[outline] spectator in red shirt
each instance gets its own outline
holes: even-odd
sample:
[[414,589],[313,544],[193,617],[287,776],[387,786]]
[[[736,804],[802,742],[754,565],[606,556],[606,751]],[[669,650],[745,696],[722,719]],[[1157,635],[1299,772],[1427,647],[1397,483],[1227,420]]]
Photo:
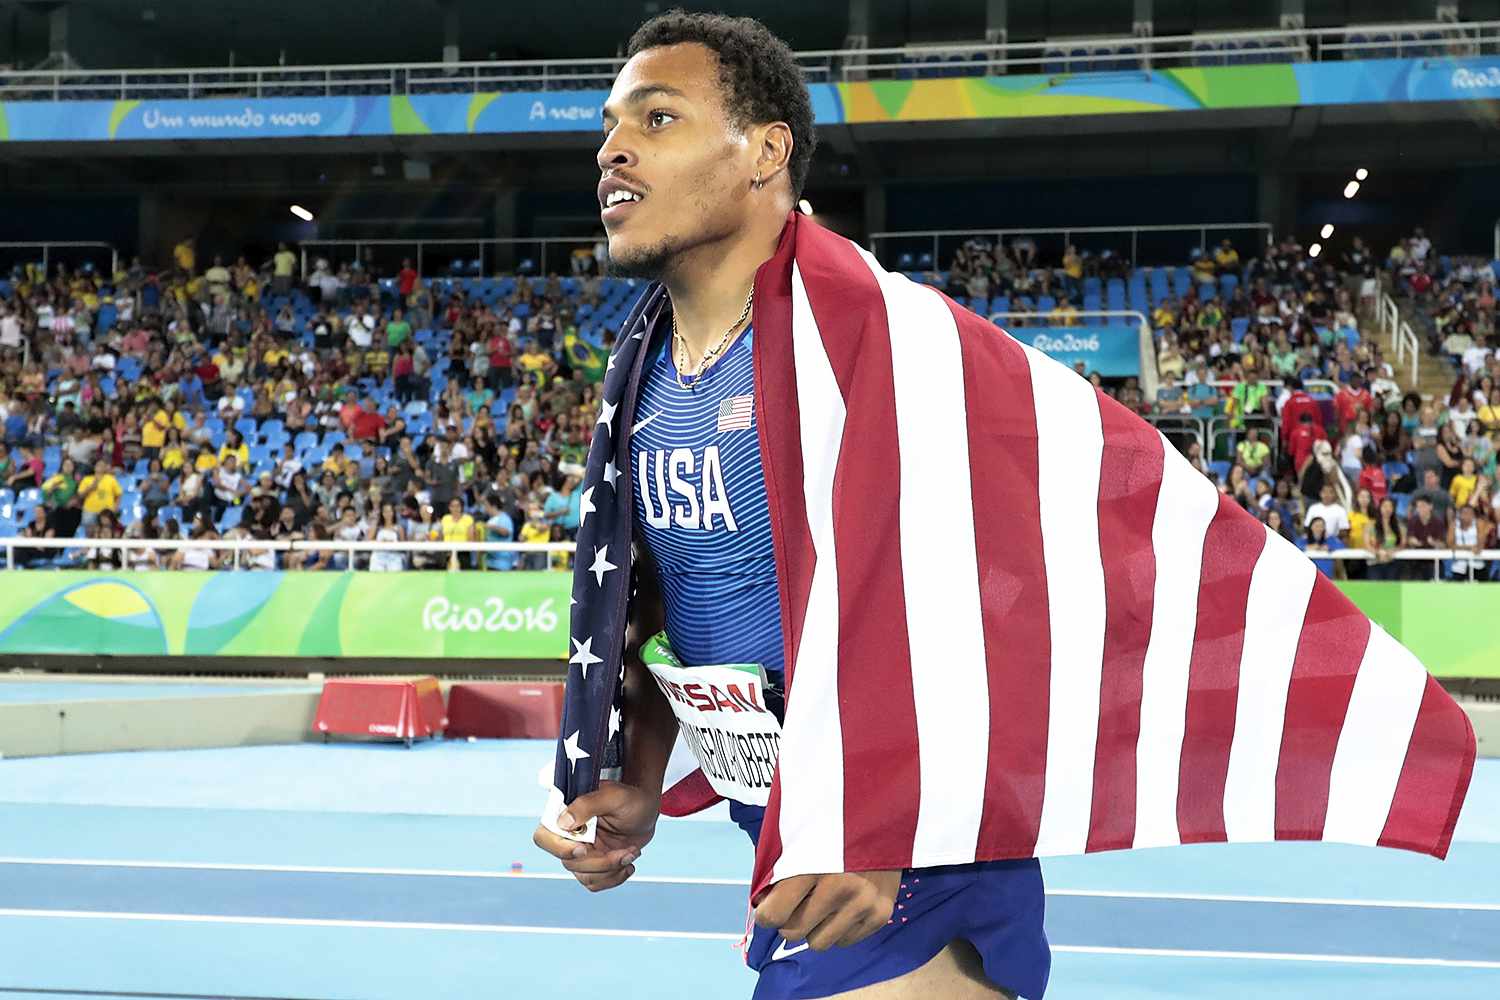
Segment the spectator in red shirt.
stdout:
[[491,388],[498,392],[513,385],[513,346],[508,336],[503,332],[496,332],[488,342]]
[[1329,440],[1320,422],[1315,422],[1312,414],[1304,411],[1298,417],[1298,423],[1290,433],[1287,448],[1291,457],[1294,471],[1300,476],[1307,462],[1311,460],[1315,442]]
[[410,259],[403,259],[401,269],[397,274],[399,292],[404,304],[414,290],[419,274],[412,268]]
[[377,438],[387,425],[386,419],[380,414],[373,400],[366,399],[362,407],[357,408],[352,421],[351,434],[354,440],[367,440]]
[[1362,468],[1359,475],[1357,489],[1369,490],[1377,505],[1387,496],[1389,486],[1383,467],[1380,463],[1378,450],[1372,445],[1366,445],[1362,455]]
[[1318,431],[1326,435],[1323,426],[1322,414],[1317,402],[1304,390],[1300,378],[1293,376],[1286,379],[1286,385],[1290,393],[1280,412],[1282,442],[1284,449],[1290,449],[1292,437],[1300,424],[1302,415],[1309,414]]
[[1334,399],[1334,409],[1340,434],[1347,433],[1349,428],[1357,423],[1361,413],[1372,418],[1374,411],[1374,400],[1360,375],[1356,374],[1351,376],[1347,384],[1340,388]]
[[352,433],[356,420],[361,412],[359,404],[351,394],[345,398],[339,409],[339,421],[345,430]]

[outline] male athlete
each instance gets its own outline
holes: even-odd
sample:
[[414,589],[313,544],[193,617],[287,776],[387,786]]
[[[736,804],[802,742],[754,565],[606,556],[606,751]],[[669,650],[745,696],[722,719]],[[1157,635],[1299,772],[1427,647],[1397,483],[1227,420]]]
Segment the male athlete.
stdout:
[[[816,140],[809,95],[790,49],[755,20],[673,11],[646,22],[629,42],[629,57],[603,109],[599,196],[612,272],[662,281],[671,300],[646,338],[646,356],[629,440],[640,585],[626,647],[624,733],[629,749],[621,778],[575,800],[557,822],[571,832],[597,818],[596,842],[582,845],[539,826],[534,840],[593,892],[618,886],[633,875],[635,860],[653,836],[677,721],[638,657],[642,642],[663,629],[683,665],[760,664],[766,673],[770,706],[779,716],[784,667],[782,619],[765,479],[749,402],[753,387],[751,301],[756,268],[772,256],[805,180]],[[1035,859],[929,868],[797,876],[778,881],[759,901],[746,961],[761,974],[755,998],[1041,997],[1051,960],[1043,929],[1043,885]],[[763,807],[730,799],[730,816],[754,841],[760,836]]]

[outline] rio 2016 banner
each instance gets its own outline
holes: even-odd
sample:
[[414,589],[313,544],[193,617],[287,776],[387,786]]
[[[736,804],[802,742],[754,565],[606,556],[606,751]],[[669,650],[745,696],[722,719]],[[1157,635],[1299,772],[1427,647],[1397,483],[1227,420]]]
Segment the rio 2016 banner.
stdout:
[[1096,372],[1105,378],[1139,377],[1141,370],[1138,330],[1133,327],[1111,326],[1081,326],[1077,327],[1055,327],[1039,331],[1023,327],[1006,329],[1014,337],[1070,367],[1081,362],[1086,373]]
[[[1494,100],[1500,96],[1500,57],[1361,60],[1342,62],[1222,66],[933,79],[810,84],[815,120],[819,125],[1015,118],[1330,105]],[[471,134],[597,131],[606,89],[569,91],[229,99],[0,102],[0,141],[100,141],[368,136],[373,135]]]
[[565,659],[569,653],[568,618],[571,574],[562,572],[407,572],[395,573],[161,572],[121,573],[0,571],[0,653],[299,657]]

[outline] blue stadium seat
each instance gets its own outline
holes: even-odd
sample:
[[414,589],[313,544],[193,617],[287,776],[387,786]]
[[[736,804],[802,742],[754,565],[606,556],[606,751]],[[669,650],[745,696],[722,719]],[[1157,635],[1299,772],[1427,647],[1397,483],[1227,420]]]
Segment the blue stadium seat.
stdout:
[[226,508],[218,523],[218,527],[221,532],[227,531],[235,527],[241,522],[244,512],[244,506],[235,505]]

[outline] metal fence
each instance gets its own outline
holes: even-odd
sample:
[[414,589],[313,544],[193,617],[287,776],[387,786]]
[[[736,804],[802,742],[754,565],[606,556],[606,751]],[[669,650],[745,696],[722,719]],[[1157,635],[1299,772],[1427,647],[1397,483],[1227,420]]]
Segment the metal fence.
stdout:
[[0,277],[7,276],[15,265],[39,264],[45,273],[50,275],[53,262],[65,263],[74,268],[90,263],[99,268],[108,259],[108,274],[111,280],[119,265],[119,251],[110,244],[102,242],[38,241],[0,242]]
[[[151,550],[208,550],[211,554],[229,554],[232,564],[227,569],[240,570],[255,569],[252,556],[259,553],[315,552],[330,551],[352,556],[356,553],[387,552],[412,553],[489,553],[500,552],[533,553],[575,552],[574,543],[512,543],[415,541],[397,542],[298,541],[236,540],[58,539],[3,537],[0,541],[6,552],[6,569],[16,570],[15,553],[17,549],[43,549],[86,554],[91,550],[121,550],[125,552]],[[1401,550],[1388,554],[1391,559],[1403,562],[1432,562],[1434,579],[1440,579],[1444,563],[1454,560],[1490,562],[1500,559],[1500,549],[1469,550],[1459,549],[1424,549],[1420,550]],[[1372,562],[1377,561],[1377,555],[1363,549],[1347,548],[1332,552],[1315,552],[1309,558]],[[357,566],[351,557],[343,570],[352,572]],[[1477,580],[1470,564],[1465,573],[1470,580]]]
[[407,239],[337,239],[304,241],[300,244],[302,281],[310,275],[309,261],[319,256],[327,256],[335,269],[343,261],[357,261],[383,274],[395,274],[402,259],[410,259],[419,275],[449,271],[458,276],[491,276],[500,272],[545,275],[554,270],[565,275],[571,272],[567,263],[574,249],[588,248],[591,252],[599,237],[495,238],[424,238]]
[[945,262],[967,240],[984,238],[996,244],[1013,243],[1018,239],[1030,239],[1036,247],[1037,259],[1058,262],[1068,245],[1097,255],[1106,250],[1138,266],[1144,253],[1148,259],[1182,263],[1194,247],[1202,252],[1226,238],[1238,236],[1242,245],[1246,234],[1250,234],[1249,246],[1257,255],[1272,242],[1272,226],[1263,222],[1228,222],[1175,225],[1015,228],[1000,229],[887,231],[869,234],[871,250],[887,267],[896,266],[910,254],[912,267],[901,269],[942,270]]
[[[233,569],[251,568],[240,564],[256,553],[327,552],[352,556],[357,553],[391,552],[405,554],[511,553],[530,554],[575,553],[576,545],[571,542],[536,543],[414,540],[390,542],[378,541],[217,539],[147,539],[33,538],[11,536],[0,538],[0,546],[5,548],[5,569],[17,569],[16,550],[39,549],[74,554],[84,559],[91,550],[132,552],[196,550],[228,555]],[[355,559],[349,558],[346,569],[355,569]]]
[[[1442,58],[1500,53],[1500,20],[1453,23],[1426,22],[1313,29],[1253,30],[1142,37],[1061,38],[993,44],[979,41],[934,45],[804,51],[796,57],[809,83],[933,77],[1091,72],[1136,72],[1193,66],[1389,58]],[[593,59],[573,59],[159,69],[0,72],[0,99],[20,101],[309,97],[608,89],[624,61],[616,56]]]

